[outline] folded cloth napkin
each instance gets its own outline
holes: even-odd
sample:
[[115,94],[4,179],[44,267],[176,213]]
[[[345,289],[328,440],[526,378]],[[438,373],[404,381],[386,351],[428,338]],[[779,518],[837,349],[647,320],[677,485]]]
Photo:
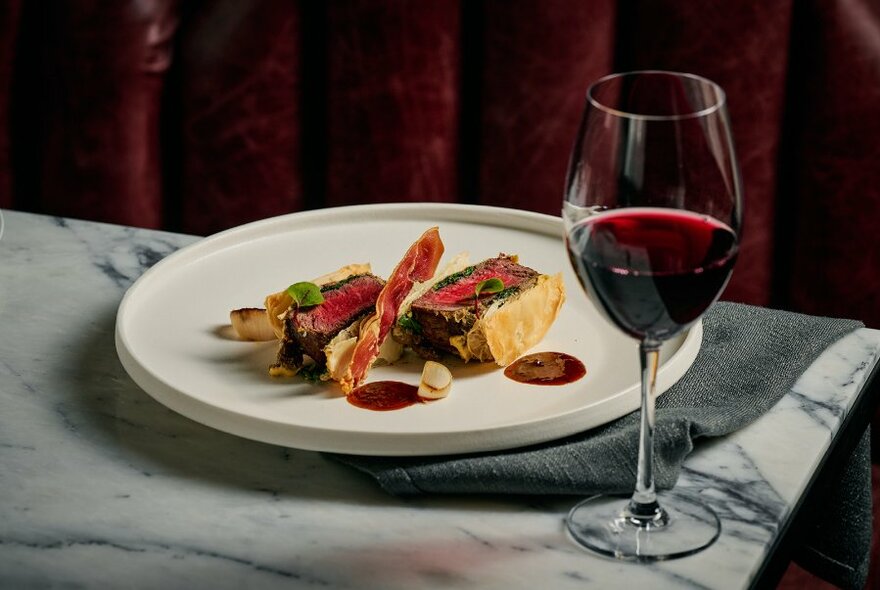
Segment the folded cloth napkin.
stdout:
[[[856,321],[816,317],[724,302],[715,304],[703,317],[704,329],[702,348],[689,371],[657,401],[655,440],[655,478],[658,488],[673,488],[685,457],[692,451],[696,438],[722,436],[745,426],[767,411],[789,391],[799,376],[828,346],[863,324]],[[567,438],[524,448],[481,454],[433,457],[400,458],[335,455],[336,459],[373,476],[391,494],[460,493],[527,494],[560,494],[631,493],[635,480],[639,422],[638,411],[608,424]],[[870,492],[867,503],[857,502],[847,520],[868,522],[867,547],[870,543]],[[848,540],[865,544],[862,535],[849,535]],[[855,548],[853,555],[867,555],[868,549]],[[863,483],[865,466],[863,460],[859,473]],[[826,555],[819,547],[812,555]]]

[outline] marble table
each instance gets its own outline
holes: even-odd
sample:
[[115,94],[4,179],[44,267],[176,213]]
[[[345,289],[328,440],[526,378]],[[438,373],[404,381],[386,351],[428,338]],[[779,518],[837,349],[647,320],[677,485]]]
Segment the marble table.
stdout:
[[567,539],[561,522],[574,498],[499,497],[437,497],[401,499],[386,495],[372,480],[317,453],[257,443],[203,427],[164,408],[131,382],[116,357],[113,334],[116,309],[125,289],[148,267],[195,237],[6,211],[0,250],[0,550],[0,587],[254,588],[571,588],[596,587],[747,588],[763,567],[855,403],[861,403],[865,380],[878,361],[880,331],[861,329],[829,348],[768,415],[733,435],[699,445],[687,462],[678,487],[703,494],[723,518],[723,533],[715,545],[697,556],[650,565],[617,562],[586,554]]

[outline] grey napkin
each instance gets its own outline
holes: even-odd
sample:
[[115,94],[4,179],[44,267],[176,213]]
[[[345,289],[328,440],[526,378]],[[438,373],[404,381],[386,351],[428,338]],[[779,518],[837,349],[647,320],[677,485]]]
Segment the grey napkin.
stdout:
[[[704,316],[704,339],[699,354],[689,371],[657,401],[655,441],[655,477],[658,488],[674,487],[683,461],[692,450],[696,438],[722,436],[743,427],[763,414],[788,392],[799,376],[828,346],[863,324],[856,321],[816,317],[724,302],[715,304]],[[635,480],[639,417],[636,412],[608,424],[567,438],[525,448],[483,454],[409,458],[369,457],[338,455],[334,458],[373,476],[391,494],[458,493],[531,494],[558,494],[631,493]],[[862,501],[854,508],[856,520],[863,519],[865,509],[870,523],[870,493],[866,507]]]

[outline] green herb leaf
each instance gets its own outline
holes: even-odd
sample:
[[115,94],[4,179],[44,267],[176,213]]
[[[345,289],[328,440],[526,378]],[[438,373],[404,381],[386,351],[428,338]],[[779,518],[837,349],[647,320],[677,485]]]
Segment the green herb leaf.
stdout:
[[505,289],[496,295],[495,301],[502,301],[519,292],[520,288],[516,286],[505,288]]
[[413,318],[411,313],[407,313],[398,319],[398,324],[403,328],[415,334],[422,334],[422,327],[418,321],[414,318]]
[[298,308],[318,305],[324,302],[324,298],[319,287],[313,283],[309,282],[299,282],[289,286],[286,292],[294,301]]
[[478,298],[484,294],[492,294],[499,293],[504,290],[504,284],[499,278],[495,277],[478,282],[475,287],[475,297]]
[[326,372],[326,367],[314,364],[312,365],[307,365],[301,368],[300,375],[306,380],[313,383],[319,383],[324,380],[324,375]]

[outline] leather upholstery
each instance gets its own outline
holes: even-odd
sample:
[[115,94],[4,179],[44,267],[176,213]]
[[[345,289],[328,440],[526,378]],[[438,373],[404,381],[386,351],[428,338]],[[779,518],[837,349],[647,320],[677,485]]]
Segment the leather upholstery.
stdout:
[[527,0],[513,3],[496,0],[486,3],[482,39],[483,66],[478,73],[482,81],[480,101],[480,135],[475,137],[480,149],[469,154],[479,165],[479,183],[476,198],[483,204],[527,209],[555,215],[559,215],[569,154],[584,106],[586,88],[589,82],[614,71],[614,28],[616,9],[614,1],[571,2],[564,0]]
[[[152,0],[148,2],[121,2],[92,0],[79,2],[44,3],[41,23],[42,51],[38,64],[42,85],[42,140],[37,187],[39,193],[33,196],[40,209],[63,215],[124,222],[147,227],[160,227],[163,212],[162,167],[160,144],[160,109],[165,78],[172,59],[172,46],[177,21],[175,0]],[[25,9],[35,9],[36,3],[27,3]]]
[[177,169],[169,174],[169,192],[178,208],[182,230],[203,235],[236,224],[300,209],[303,205],[300,123],[301,115],[301,19],[289,0],[242,2],[238,0],[217,0],[201,3],[184,23],[179,41],[179,76],[168,107],[179,110],[179,121],[169,129],[178,150]]
[[460,109],[459,74],[461,60],[459,7],[446,0],[424,0],[420,2],[376,2],[372,0],[347,1],[327,4],[326,169],[326,204],[330,206],[393,201],[457,201],[457,161],[458,121]]
[[790,266],[781,289],[789,295],[788,304],[805,312],[861,318],[873,327],[880,327],[880,4],[874,0],[816,1],[798,4],[800,31],[793,54],[795,76],[789,103],[797,105],[791,129],[792,169],[786,202],[791,224],[782,236],[788,246],[782,267]]
[[258,218],[309,208],[359,203],[417,200],[481,203],[557,213],[567,160],[588,82],[611,71],[648,68],[685,70],[708,76],[726,88],[745,184],[747,211],[742,254],[725,298],[859,319],[880,328],[880,250],[874,237],[880,208],[880,6],[872,0],[818,0],[763,2],[652,0],[479,0],[339,0],[327,3],[283,0],[60,0],[27,3],[16,0],[0,5],[0,206],[205,234]]
[[784,105],[791,8],[790,0],[739,3],[720,0],[701,2],[681,2],[677,0],[641,0],[636,2],[635,23],[624,30],[623,69],[671,69],[689,71],[703,75],[720,84],[728,96],[730,115],[743,178],[746,203],[743,238],[737,267],[726,293],[727,298],[765,305],[771,302],[771,284],[777,185],[777,166]]
[[0,207],[13,207],[13,193],[12,158],[10,142],[11,136],[10,112],[11,112],[10,91],[14,68],[15,44],[17,40],[21,7],[20,0],[11,0],[0,7]]

